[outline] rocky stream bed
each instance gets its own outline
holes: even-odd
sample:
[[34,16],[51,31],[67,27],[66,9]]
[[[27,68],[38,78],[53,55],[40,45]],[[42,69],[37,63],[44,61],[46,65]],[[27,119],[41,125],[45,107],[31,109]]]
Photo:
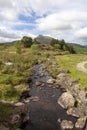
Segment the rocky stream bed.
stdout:
[[[48,72],[43,64],[38,64],[36,65],[35,65],[33,73],[30,84],[29,83],[30,89],[30,91],[24,92],[22,96],[21,97],[21,101],[18,103],[12,103],[13,112],[12,112],[8,118],[6,118],[6,122],[0,124],[0,130],[13,130],[11,126],[16,125],[20,126],[21,123],[21,128],[16,130],[19,130],[66,130],[87,130],[87,92],[85,92],[84,88],[78,83],[79,79],[71,79],[68,75],[68,71],[66,71],[64,70],[59,72],[55,79],[52,78]],[[5,102],[3,102],[1,103],[7,104],[9,104]]]
[[43,64],[41,64],[35,66],[32,78],[30,85],[30,93],[29,93],[31,97],[29,99],[29,122],[26,124],[22,126],[23,130],[71,130],[87,130],[86,121],[87,116],[86,93],[82,87],[78,84],[78,79],[73,79],[75,80],[70,79],[67,74],[65,70],[65,73],[64,71],[59,74],[58,74],[56,79],[53,79],[49,74],[45,68]]

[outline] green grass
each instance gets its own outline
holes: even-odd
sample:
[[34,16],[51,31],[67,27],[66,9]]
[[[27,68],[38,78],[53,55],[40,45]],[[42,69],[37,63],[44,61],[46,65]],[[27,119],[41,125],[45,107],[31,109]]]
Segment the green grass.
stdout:
[[68,55],[56,56],[56,58],[57,62],[62,69],[66,69],[70,71],[70,76],[73,78],[80,78],[80,82],[83,86],[84,87],[87,89],[87,74],[83,72],[78,71],[76,67],[78,63],[85,61],[87,59],[87,55],[79,54],[76,54],[72,55]]
[[[6,47],[0,51],[0,99],[9,100],[13,100],[18,101],[19,99],[19,93],[14,90],[14,86],[16,86],[22,84],[26,84],[29,80],[31,78],[33,67],[38,61],[38,56],[39,58],[38,52],[36,49],[35,51],[29,48],[28,49],[24,49],[23,47],[22,52],[21,54],[15,53],[9,53],[13,51],[15,51],[15,47],[13,46],[11,46],[7,47],[9,46]],[[14,64],[10,66],[5,65],[6,62],[11,62]]]
[[86,68],[87,68],[87,63],[83,66]]

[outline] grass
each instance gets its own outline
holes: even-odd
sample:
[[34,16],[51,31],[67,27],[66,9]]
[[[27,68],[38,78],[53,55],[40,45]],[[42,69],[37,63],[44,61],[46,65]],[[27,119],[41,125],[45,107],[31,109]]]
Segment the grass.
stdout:
[[86,68],[87,68],[87,63],[83,66]]
[[57,62],[62,69],[66,69],[70,71],[70,76],[73,78],[79,78],[80,80],[80,82],[83,86],[84,87],[87,89],[87,77],[86,79],[87,75],[87,74],[83,72],[78,71],[76,67],[78,63],[85,61],[87,59],[87,55],[81,54],[76,54],[72,55],[68,55],[56,56],[56,58]]
[[[13,46],[8,46],[10,47],[5,47],[5,49],[2,49],[0,52],[0,99],[9,100],[13,100],[18,101],[19,99],[19,94],[18,92],[14,90],[14,86],[16,86],[22,84],[26,84],[29,80],[31,78],[33,67],[38,61],[38,57],[39,57],[35,49],[35,52],[31,49],[30,48],[26,49],[22,49],[22,53],[21,54],[15,53],[8,53],[8,51],[11,52],[15,50],[15,47]],[[5,64],[6,63],[9,62],[14,63],[11,65],[10,66]]]

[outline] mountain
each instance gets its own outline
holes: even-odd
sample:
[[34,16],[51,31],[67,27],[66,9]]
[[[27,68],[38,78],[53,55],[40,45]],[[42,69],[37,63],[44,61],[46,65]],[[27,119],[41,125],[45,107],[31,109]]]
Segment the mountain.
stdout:
[[[81,44],[69,43],[65,42],[66,44],[72,46],[76,53],[87,53],[87,46],[79,45]],[[54,40],[54,38],[47,36],[40,35],[36,37],[35,40],[40,43],[46,44],[50,44],[52,40],[53,38]],[[59,41],[61,41],[60,39]],[[56,39],[55,38],[55,40],[56,40]]]
[[36,41],[41,43],[44,44],[50,44],[53,38],[48,36],[47,36],[40,35],[35,38]]
[[74,49],[77,53],[87,53],[87,46],[78,44],[72,43],[67,43],[68,45],[72,45]]

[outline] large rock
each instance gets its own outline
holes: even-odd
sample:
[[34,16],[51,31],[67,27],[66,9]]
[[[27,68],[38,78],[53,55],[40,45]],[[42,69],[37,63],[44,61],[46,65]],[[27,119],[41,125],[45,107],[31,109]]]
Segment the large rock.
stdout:
[[82,90],[78,93],[77,100],[80,102],[85,102],[86,100],[86,95],[85,91],[82,91]]
[[60,97],[58,100],[58,104],[60,104],[60,106],[66,109],[66,108],[73,107],[74,106],[75,100],[73,96],[68,92],[64,92]]
[[86,114],[86,110],[85,112],[86,107],[74,107],[67,110],[67,112],[68,115],[71,115],[75,117],[84,117]]
[[10,118],[10,122],[13,126],[15,124],[20,125],[25,122],[29,120],[29,110],[27,102],[26,104],[21,102],[19,102],[15,104],[14,107],[14,112],[11,116]]
[[86,123],[86,117],[81,117],[83,118],[79,118],[76,123],[75,126],[75,127],[79,129],[83,129]]
[[64,119],[61,123],[61,129],[64,130],[72,130],[74,126],[74,125],[71,121],[65,120]]

